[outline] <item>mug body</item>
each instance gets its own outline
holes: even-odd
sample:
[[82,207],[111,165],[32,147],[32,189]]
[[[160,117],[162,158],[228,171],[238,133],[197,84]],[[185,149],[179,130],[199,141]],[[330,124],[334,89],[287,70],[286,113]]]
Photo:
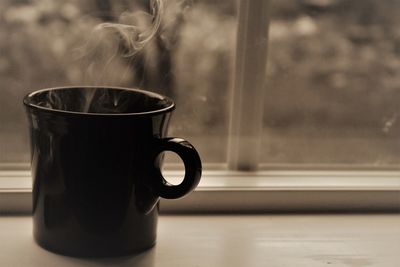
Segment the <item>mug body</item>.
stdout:
[[[34,238],[39,245],[49,250],[63,254],[75,256],[105,257],[127,255],[147,249],[155,244],[158,212],[158,203],[159,197],[152,185],[152,177],[159,175],[160,161],[154,162],[157,140],[165,137],[171,112],[174,108],[174,103],[168,98],[144,91],[119,88],[72,87],[41,90],[28,95],[24,100],[30,128],[33,187],[33,220]],[[87,103],[89,97],[92,103]]]

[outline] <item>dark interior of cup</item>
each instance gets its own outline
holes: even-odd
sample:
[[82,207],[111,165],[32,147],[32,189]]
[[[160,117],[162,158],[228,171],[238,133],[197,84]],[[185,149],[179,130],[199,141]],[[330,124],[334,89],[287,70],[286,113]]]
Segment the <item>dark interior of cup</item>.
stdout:
[[159,111],[173,107],[173,102],[169,98],[150,92],[140,90],[119,88],[74,87],[72,88],[58,88],[42,90],[31,94],[27,97],[26,104],[31,105],[58,110],[73,112],[108,114],[135,113],[154,112]]

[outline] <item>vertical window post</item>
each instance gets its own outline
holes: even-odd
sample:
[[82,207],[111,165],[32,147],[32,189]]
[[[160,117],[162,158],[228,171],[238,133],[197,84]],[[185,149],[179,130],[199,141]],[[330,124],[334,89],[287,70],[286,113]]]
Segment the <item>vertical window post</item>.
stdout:
[[228,165],[230,169],[237,170],[255,170],[258,166],[261,147],[261,142],[263,122],[263,108],[265,85],[269,20],[270,0],[239,0],[238,11],[238,18],[237,39],[233,91],[231,97],[231,112],[230,131],[228,145]]

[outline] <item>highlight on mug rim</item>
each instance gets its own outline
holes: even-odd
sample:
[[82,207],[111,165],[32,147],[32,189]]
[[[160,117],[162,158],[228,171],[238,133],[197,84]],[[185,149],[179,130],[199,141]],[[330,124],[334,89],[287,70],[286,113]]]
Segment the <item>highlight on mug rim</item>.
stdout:
[[[55,87],[37,90],[34,91],[26,95],[23,99],[23,103],[27,108],[31,108],[38,111],[63,114],[67,115],[98,116],[150,116],[168,112],[175,110],[175,103],[171,98],[157,93],[134,88],[130,88],[114,86],[88,86],[84,85],[82,86],[71,86]],[[139,96],[146,97],[149,99],[161,101],[158,103],[162,103],[161,107],[157,107],[154,104],[150,110],[136,112],[101,112],[79,111],[72,111],[59,108],[49,107],[44,106],[37,103],[32,99],[39,94],[48,92],[49,93],[54,92],[58,90],[86,90],[89,89],[98,89],[118,91],[118,90],[126,92],[136,93]]]

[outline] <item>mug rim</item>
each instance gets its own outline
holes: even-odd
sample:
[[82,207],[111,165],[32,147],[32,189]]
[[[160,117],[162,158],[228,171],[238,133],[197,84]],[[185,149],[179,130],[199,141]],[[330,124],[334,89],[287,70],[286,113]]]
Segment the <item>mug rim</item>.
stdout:
[[[88,86],[84,85],[82,86],[69,86],[53,87],[42,89],[36,90],[27,94],[23,99],[23,103],[25,106],[35,110],[40,111],[70,115],[87,116],[138,116],[150,116],[159,114],[166,113],[175,109],[175,105],[174,101],[170,98],[166,96],[157,93],[135,88],[131,88],[115,86]],[[45,107],[32,103],[32,97],[37,94],[48,91],[67,89],[79,89],[79,88],[83,89],[87,88],[112,89],[128,91],[139,93],[146,96],[154,98],[158,98],[161,100],[165,100],[169,103],[166,107],[152,110],[150,111],[137,112],[119,113],[93,113],[81,111],[70,111]]]

